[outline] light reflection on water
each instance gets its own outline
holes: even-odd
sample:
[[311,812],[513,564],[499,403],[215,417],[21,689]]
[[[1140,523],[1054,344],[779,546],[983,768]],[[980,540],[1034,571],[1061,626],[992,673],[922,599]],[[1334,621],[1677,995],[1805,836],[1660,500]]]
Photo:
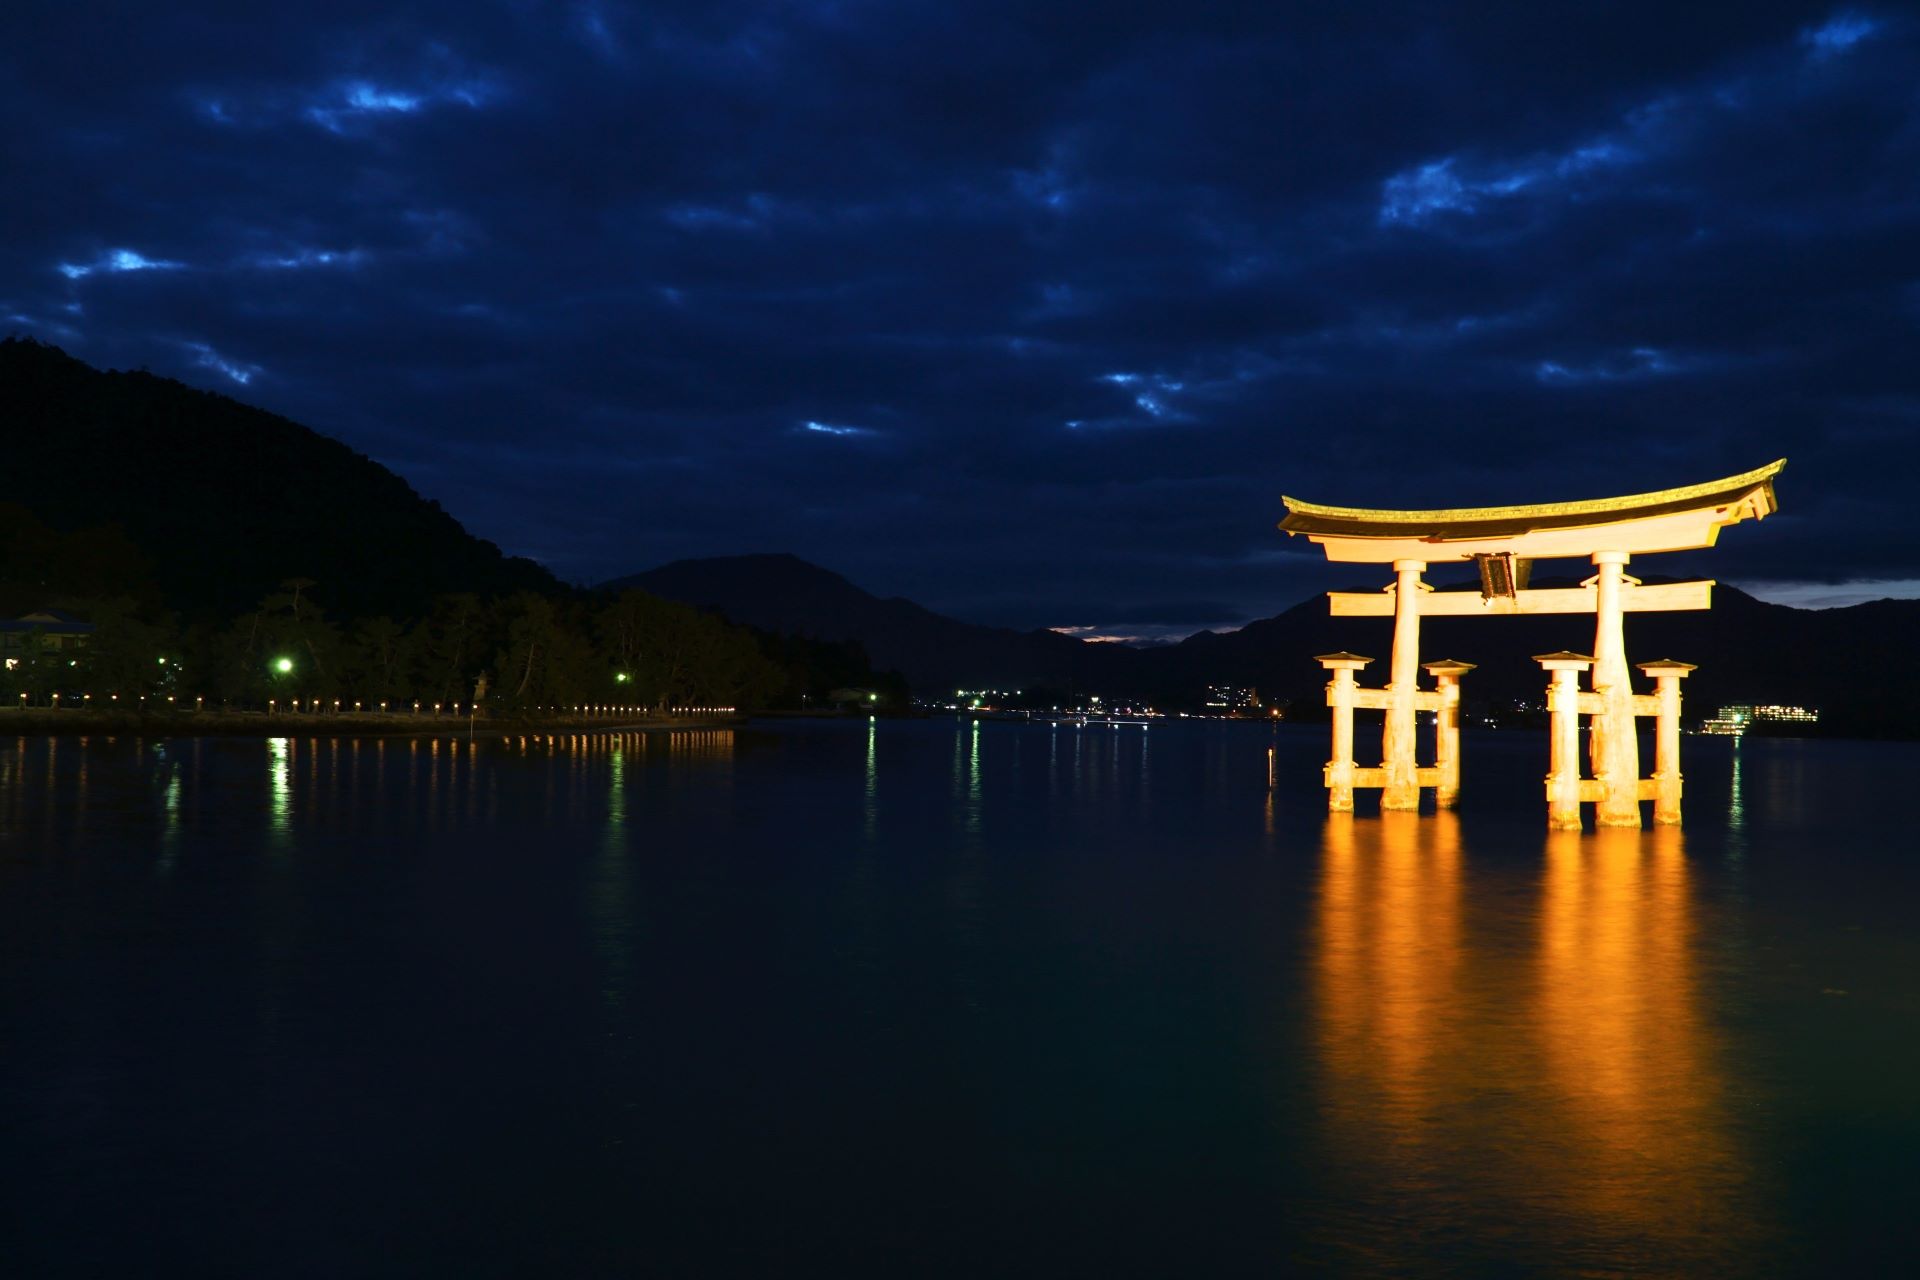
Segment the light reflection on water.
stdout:
[[1328,1149],[1360,1202],[1380,1210],[1362,1252],[1410,1266],[1423,1253],[1497,1221],[1579,1244],[1594,1265],[1725,1266],[1725,1255],[1751,1257],[1758,1233],[1729,1112],[1726,1055],[1702,1005],[1685,839],[1676,828],[1547,833],[1536,894],[1517,897],[1492,876],[1478,885],[1453,814],[1329,815],[1322,844],[1313,950],[1317,1035]]
[[1742,739],[1736,736],[1733,741],[1729,789],[1726,813],[1726,823],[1730,838],[1730,846],[1736,850],[1742,850],[1746,818],[1742,782]]
[[862,835],[870,843],[876,832],[878,798],[877,791],[877,741],[878,725],[877,718],[869,717],[867,725],[862,816]]
[[1456,816],[1389,813],[1376,820],[1355,820],[1351,814],[1329,815],[1322,855],[1316,971],[1320,1010],[1319,1039],[1328,1082],[1329,1117],[1344,1128],[1362,1128],[1377,1136],[1382,1151],[1425,1142],[1443,1096],[1459,1092],[1468,1081],[1443,1069],[1467,1067],[1456,1019],[1468,1008],[1458,989],[1461,966],[1460,851]]
[[[616,1007],[624,1002],[630,985],[632,957],[631,935],[636,926],[632,883],[635,834],[628,830],[627,742],[624,735],[610,744],[607,754],[607,810],[605,828],[587,892],[596,948],[606,971],[602,989],[608,1005]],[[640,739],[633,748],[644,764],[646,744],[645,735],[632,735]]]
[[1742,1221],[1734,1215],[1743,1185],[1727,1115],[1727,1056],[1702,1007],[1688,860],[1681,831],[1670,827],[1644,832],[1608,828],[1591,834],[1552,832],[1546,841],[1537,1026],[1545,1051],[1546,1079],[1560,1105],[1552,1123],[1562,1132],[1552,1169],[1567,1203],[1597,1230],[1654,1243],[1705,1245]]
[[269,800],[269,828],[276,838],[276,843],[282,842],[289,833],[292,816],[292,743],[287,737],[276,737],[267,740],[267,765]]

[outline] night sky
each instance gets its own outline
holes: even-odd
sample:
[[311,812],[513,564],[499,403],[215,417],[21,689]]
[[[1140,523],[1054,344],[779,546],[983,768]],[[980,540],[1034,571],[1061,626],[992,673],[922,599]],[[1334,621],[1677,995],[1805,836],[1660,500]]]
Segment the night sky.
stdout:
[[15,1],[0,20],[0,329],[47,340],[98,366],[146,367],[287,415],[383,461],[482,535],[575,581],[595,581],[687,556],[785,550],[971,620],[1149,636],[1234,625],[1368,575],[1274,532],[1282,493],[1349,505],[1438,506],[1603,496],[1710,479],[1787,456],[1778,517],[1730,530],[1711,554],[1636,561],[1641,574],[1703,573],[1799,604],[1920,593],[1914,490],[1920,435],[1920,19],[1899,8],[1693,4],[1363,5],[512,3],[125,6]]

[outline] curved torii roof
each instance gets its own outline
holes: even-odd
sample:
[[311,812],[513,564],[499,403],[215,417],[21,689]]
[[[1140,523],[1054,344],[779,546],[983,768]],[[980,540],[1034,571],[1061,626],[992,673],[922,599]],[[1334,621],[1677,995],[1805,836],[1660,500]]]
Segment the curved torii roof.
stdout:
[[1673,489],[1603,499],[1503,507],[1420,510],[1386,510],[1325,506],[1283,496],[1288,514],[1278,527],[1289,534],[1304,534],[1324,547],[1331,561],[1384,563],[1402,559],[1433,561],[1468,559],[1477,554],[1506,553],[1529,559],[1586,556],[1598,551],[1645,553],[1711,547],[1720,529],[1750,516],[1761,519],[1777,508],[1771,479],[1787,464],[1782,458],[1766,466],[1731,477]]

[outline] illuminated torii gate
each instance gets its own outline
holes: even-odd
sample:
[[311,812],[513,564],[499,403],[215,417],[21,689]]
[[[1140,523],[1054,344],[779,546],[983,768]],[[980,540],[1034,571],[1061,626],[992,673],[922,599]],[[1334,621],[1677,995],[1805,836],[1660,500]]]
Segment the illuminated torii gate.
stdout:
[[[1331,810],[1351,810],[1353,789],[1379,787],[1384,810],[1418,810],[1421,787],[1435,787],[1437,805],[1450,807],[1459,788],[1458,681],[1472,667],[1463,663],[1428,663],[1439,689],[1418,690],[1420,617],[1593,612],[1597,617],[1593,656],[1558,652],[1537,658],[1551,675],[1552,763],[1547,785],[1550,826],[1578,828],[1581,802],[1595,802],[1598,826],[1640,826],[1640,800],[1654,799],[1656,824],[1680,822],[1679,680],[1694,668],[1676,661],[1641,664],[1659,685],[1656,695],[1632,693],[1624,640],[1623,613],[1710,608],[1712,580],[1647,586],[1623,572],[1632,555],[1710,547],[1723,527],[1776,510],[1772,481],[1785,459],[1740,475],[1687,487],[1607,499],[1510,507],[1405,511],[1330,507],[1283,498],[1289,513],[1278,527],[1322,545],[1331,562],[1392,564],[1397,580],[1383,593],[1329,593],[1332,616],[1394,616],[1395,624],[1389,682],[1384,689],[1360,689],[1354,674],[1372,660],[1341,652],[1316,659],[1329,670],[1334,749],[1325,773]],[[1534,559],[1589,557],[1598,572],[1578,588],[1529,590],[1526,585]],[[1385,709],[1381,767],[1357,768],[1352,760],[1352,713],[1356,707]],[[1433,593],[1420,576],[1434,561],[1477,561],[1482,592]],[[1421,769],[1415,760],[1415,716],[1420,709],[1439,713],[1436,766]],[[1635,715],[1658,716],[1654,778],[1640,779]],[[1593,779],[1581,779],[1577,753],[1578,715],[1590,715]],[[1577,676],[1590,667],[1592,690],[1580,692]]]

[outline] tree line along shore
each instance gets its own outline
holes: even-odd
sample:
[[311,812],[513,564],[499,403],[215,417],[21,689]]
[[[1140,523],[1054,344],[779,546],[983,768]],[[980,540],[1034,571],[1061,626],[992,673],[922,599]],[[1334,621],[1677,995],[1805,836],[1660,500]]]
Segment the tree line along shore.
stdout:
[[8,634],[0,677],[0,722],[20,731],[152,722],[198,732],[277,732],[292,721],[365,732],[417,733],[459,721],[564,727],[703,722],[764,710],[815,705],[835,686],[898,687],[889,700],[906,701],[904,681],[872,672],[861,647],[753,631],[687,605],[628,589],[616,595],[517,593],[489,600],[467,592],[436,597],[412,620],[380,615],[335,621],[321,606],[316,582],[292,577],[238,618],[186,621],[134,596],[56,597],[52,623],[17,626]]

